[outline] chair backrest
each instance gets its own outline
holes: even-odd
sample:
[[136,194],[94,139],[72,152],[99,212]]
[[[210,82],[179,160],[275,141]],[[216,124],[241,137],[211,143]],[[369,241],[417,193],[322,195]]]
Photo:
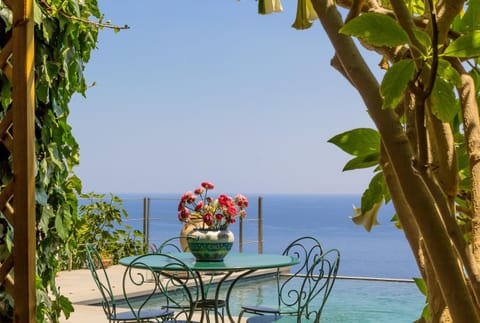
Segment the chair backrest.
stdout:
[[160,253],[166,254],[174,252],[181,252],[186,250],[182,250],[182,249],[180,241],[181,237],[171,237],[160,244],[160,245],[152,252],[158,254],[162,254]]
[[[288,275],[279,275],[277,280],[279,297],[278,298],[278,306],[283,307],[296,308],[299,321],[302,316],[309,318],[316,317],[315,321],[318,321],[326,301],[330,293],[337,274],[340,257],[338,250],[334,249],[325,252],[317,238],[306,236],[297,239],[290,243],[282,254],[297,257],[300,261],[298,265],[292,267]],[[315,307],[315,311],[310,309]]]
[[[193,310],[200,299],[201,295],[200,285],[197,274],[190,269],[183,261],[169,254],[163,253],[154,253],[156,254],[142,255],[137,257],[127,266],[123,276],[123,290],[125,301],[136,317],[140,317],[143,311],[147,311],[153,308],[158,308],[175,309],[173,320],[185,320],[190,323],[194,312]],[[133,300],[131,296],[137,294],[141,289],[142,298],[135,297]],[[162,264],[162,269],[159,269],[158,264]]]
[[102,297],[102,306],[108,320],[116,316],[116,304],[109,278],[102,262],[102,260],[94,245],[90,244],[86,244],[85,246],[87,262],[88,268],[90,269],[93,279],[97,286],[99,290]]
[[299,289],[298,318],[298,322],[301,322],[301,318],[304,317],[315,322],[320,322],[321,314],[335,282],[339,266],[340,258],[340,252],[336,249],[332,249],[323,253],[321,257],[316,260],[310,267],[308,272],[302,279],[301,288]]

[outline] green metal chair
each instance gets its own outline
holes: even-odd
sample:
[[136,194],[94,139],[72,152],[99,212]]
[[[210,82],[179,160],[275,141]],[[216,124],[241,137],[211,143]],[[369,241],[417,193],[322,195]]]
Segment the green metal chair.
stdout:
[[[159,254],[142,255],[135,258],[127,267],[124,273],[123,280],[123,291],[124,295],[131,295],[138,292],[139,288],[148,288],[148,295],[143,291],[143,300],[140,305],[145,309],[155,299],[153,303],[156,308],[161,308],[165,311],[172,314],[163,322],[192,322],[193,315],[196,310],[201,299],[201,292],[198,275],[194,272],[181,260],[169,254],[157,253]],[[145,260],[146,257],[154,263],[165,263],[169,264],[161,270],[151,268]],[[139,302],[137,298],[133,300],[126,298],[126,302],[129,308],[133,311],[138,308]],[[158,260],[152,260],[152,257],[158,258]]]
[[159,246],[154,248],[153,253],[162,253],[166,254],[174,252],[179,252],[188,251],[186,250],[182,250],[180,242],[180,237],[176,236],[177,237],[172,237],[162,242]]
[[329,296],[335,281],[339,266],[340,254],[337,249],[332,249],[325,252],[318,240],[312,237],[302,237],[292,242],[285,250],[282,254],[293,256],[300,259],[300,263],[292,268],[289,274],[284,274],[280,271],[277,272],[277,294],[276,304],[272,306],[264,306],[242,305],[238,319],[239,323],[244,314],[248,313],[254,316],[248,318],[247,322],[253,323],[268,322],[319,322],[322,311]]
[[[212,299],[206,299],[198,300],[198,302],[196,305],[196,311],[202,311],[202,315],[201,320],[203,321],[204,318],[208,321],[210,311],[216,310],[221,317],[224,318],[224,309],[226,305],[225,300],[217,300],[216,302]],[[182,237],[176,236],[168,239],[161,243],[154,251],[155,254],[164,253],[168,254],[172,252],[176,252],[189,251],[181,249],[180,238]],[[208,291],[212,284],[213,278],[217,275],[222,273],[216,272],[215,272],[205,274],[210,277],[209,281],[206,285],[201,283],[201,290],[206,296],[208,293]],[[177,306],[171,306],[170,309],[175,309]]]
[[[110,322],[163,322],[172,317],[174,313],[172,310],[164,309],[159,309],[153,308],[149,309],[145,307],[149,298],[150,297],[141,298],[143,300],[140,305],[125,309],[118,306],[119,302],[115,299],[109,278],[101,260],[100,256],[93,245],[87,244],[86,246],[87,262],[89,268],[102,297],[102,306],[109,323]],[[125,299],[128,300],[128,295],[124,295]]]

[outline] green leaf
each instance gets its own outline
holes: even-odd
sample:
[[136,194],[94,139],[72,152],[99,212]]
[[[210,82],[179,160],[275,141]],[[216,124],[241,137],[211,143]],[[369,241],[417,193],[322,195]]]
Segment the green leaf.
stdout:
[[343,171],[345,171],[357,169],[368,168],[377,165],[379,162],[379,152],[375,152],[367,155],[363,155],[352,159],[344,166]]
[[456,57],[463,58],[476,57],[480,55],[480,30],[475,30],[474,32],[464,35],[460,37],[454,41],[447,47],[442,56]]
[[354,208],[354,216],[352,220],[355,224],[363,226],[369,233],[371,231],[372,227],[379,224],[377,218],[380,207],[390,199],[387,186],[382,172],[378,172],[372,179],[369,184],[369,186],[363,193],[361,201],[361,208]]
[[480,72],[475,68],[469,72],[469,75],[473,78],[475,85],[475,90],[478,94],[478,91],[480,91]]
[[65,227],[63,222],[62,215],[61,217],[58,213],[57,216],[55,218],[55,228],[58,234],[61,239],[66,239],[68,235],[68,232]]
[[357,128],[337,135],[328,140],[328,142],[332,143],[344,151],[352,155],[357,156],[361,156],[370,155],[374,153],[379,153],[380,149],[380,137],[377,131],[373,129],[369,128]]
[[410,43],[406,33],[393,18],[382,14],[372,13],[365,13],[351,20],[342,27],[339,31],[344,34],[360,38],[375,46],[386,46],[393,47]]
[[420,43],[426,48],[430,48],[431,46],[431,39],[428,33],[424,32],[423,30],[415,29],[414,32],[415,36]]
[[62,295],[59,295],[58,300],[60,307],[65,315],[66,320],[67,319],[69,318],[71,313],[74,312],[74,308],[73,305],[70,300],[66,297]]
[[427,296],[427,286],[425,282],[422,278],[413,278],[414,281],[418,289],[423,295]]
[[[469,1],[467,10],[461,19],[459,24],[456,25],[456,30],[462,33],[467,33],[472,32],[480,29],[480,1]],[[461,17],[460,15],[456,17]]]
[[408,83],[414,78],[415,72],[415,66],[413,60],[409,59],[404,59],[406,60],[401,60],[392,65],[387,71],[382,81],[380,89],[381,94],[384,99],[382,108],[385,109],[391,108],[395,108],[399,103],[403,97],[406,88]]
[[432,110],[433,114],[443,122],[451,122],[459,111],[454,91],[453,85],[440,78],[436,78],[433,90],[431,94]]
[[437,74],[444,79],[456,86],[461,86],[461,77],[458,71],[452,67],[450,63],[447,61],[443,59],[439,59]]
[[379,203],[391,199],[389,198],[388,189],[382,172],[378,172],[370,181],[369,186],[365,191],[362,196],[361,202],[361,206],[362,212],[366,212],[370,210],[375,207],[375,205]]

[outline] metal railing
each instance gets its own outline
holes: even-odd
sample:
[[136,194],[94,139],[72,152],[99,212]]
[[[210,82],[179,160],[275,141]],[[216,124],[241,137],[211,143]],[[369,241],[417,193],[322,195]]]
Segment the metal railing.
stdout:
[[[257,244],[257,253],[263,253],[263,213],[262,208],[263,198],[259,195],[258,200],[257,214],[257,218],[253,217],[249,215],[246,219],[240,217],[239,225],[239,229],[238,244],[239,252],[243,252],[245,245],[253,244]],[[151,242],[150,231],[152,221],[162,221],[162,218],[152,218],[152,201],[166,201],[172,199],[166,198],[157,198],[143,197],[143,228],[144,242],[146,246],[149,246]],[[245,222],[254,222],[257,221],[257,240],[248,240],[244,239],[245,233],[244,235]]]
[[[119,197],[123,201],[123,205],[129,216],[123,220],[123,223],[137,223],[131,226],[138,229],[143,233],[143,237],[146,248],[148,248],[153,240],[151,234],[152,223],[158,221],[161,223],[171,222],[175,218],[176,208],[169,211],[168,215],[162,216],[158,213],[157,216],[153,216],[158,210],[152,208],[152,202],[158,201],[166,203],[176,201],[179,199],[156,197],[155,198],[149,197]],[[256,210],[249,210],[247,218],[240,218],[238,225],[238,234],[235,238],[238,242],[238,251],[243,252],[246,245],[257,244],[257,253],[263,253],[263,219],[262,206],[263,198],[258,195],[257,202],[257,217],[254,216]],[[245,228],[249,222],[257,222],[257,235],[256,239],[245,239]],[[133,206],[134,202],[138,202],[138,205]],[[172,213],[169,212],[174,212],[174,216],[172,218]]]

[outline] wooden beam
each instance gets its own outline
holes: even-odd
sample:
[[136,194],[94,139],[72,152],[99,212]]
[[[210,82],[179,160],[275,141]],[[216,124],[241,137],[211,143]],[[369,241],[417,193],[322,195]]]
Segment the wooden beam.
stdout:
[[13,99],[12,107],[13,111],[13,131],[14,143],[13,147],[14,199],[15,224],[14,229],[14,299],[15,303],[14,314],[14,322],[36,322],[35,257],[36,244],[35,239],[35,180],[34,163],[35,159],[34,122],[35,89],[34,84],[34,37],[33,0],[18,0],[9,3],[13,6]]
[[6,218],[9,223],[14,227],[15,225],[15,220],[13,216],[15,211],[11,209],[10,200],[11,202],[14,192],[14,183],[10,182],[2,191],[0,194],[0,209]]
[[14,294],[14,284],[12,279],[11,278],[10,273],[13,267],[13,255],[9,255],[0,266],[0,278],[2,282],[3,286],[10,294]]

